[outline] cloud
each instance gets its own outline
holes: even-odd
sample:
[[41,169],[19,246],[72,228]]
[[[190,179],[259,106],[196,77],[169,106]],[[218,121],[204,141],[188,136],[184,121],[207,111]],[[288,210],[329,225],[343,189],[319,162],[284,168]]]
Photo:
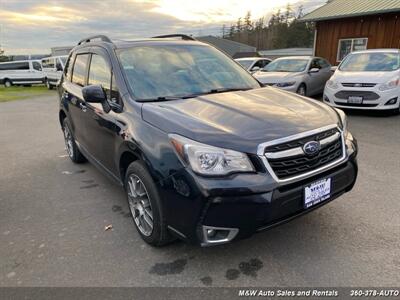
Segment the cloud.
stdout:
[[[94,34],[106,34],[114,38],[132,39],[170,33],[182,33],[198,35],[211,34],[219,34],[223,23],[229,24],[235,22],[237,18],[244,15],[247,10],[251,10],[254,17],[268,15],[273,11],[289,2],[294,4],[299,3],[306,3],[312,0],[270,0],[266,1],[256,0],[204,0],[200,1],[178,0],[105,0],[101,1],[91,0],[82,1],[60,0],[44,0],[40,1],[30,0],[19,1],[5,0],[0,0],[0,44],[8,54],[24,54],[49,53],[51,47],[69,45],[73,45],[83,37]],[[324,2],[324,0],[313,0],[313,3],[318,2]]]

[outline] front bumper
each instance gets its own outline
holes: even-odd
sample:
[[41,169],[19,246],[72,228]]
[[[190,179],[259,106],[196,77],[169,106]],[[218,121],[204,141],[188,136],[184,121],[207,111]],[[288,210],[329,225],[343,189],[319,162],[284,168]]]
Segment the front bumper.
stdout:
[[[194,174],[188,169],[182,169],[166,180],[159,183],[160,193],[162,195],[165,214],[170,232],[182,239],[204,246],[229,242],[234,239],[246,238],[257,232],[261,231],[288,221],[296,217],[309,212],[330,202],[346,192],[350,191],[354,185],[357,177],[358,169],[356,158],[357,152],[357,142],[353,140],[351,147],[347,147],[347,160],[328,170],[294,182],[278,183],[265,172],[259,172],[255,174],[235,174],[227,178],[221,179],[200,177]],[[331,178],[332,184],[330,198],[308,209],[303,207],[304,195],[304,188],[314,182],[326,178]],[[215,242],[206,237],[208,229],[222,232],[222,237]]]
[[[356,88],[352,87],[346,88],[333,89],[327,86],[326,85],[324,92],[323,98],[323,102],[331,106],[343,109],[373,110],[391,110],[398,109],[400,105],[400,88],[396,88],[391,90],[385,91],[379,91],[379,89],[375,87],[373,88]],[[348,91],[354,92],[355,97],[359,91],[361,97],[363,92],[371,92],[376,94],[380,98],[372,100],[364,100],[362,104],[353,105],[347,103],[347,99],[338,98],[336,95],[339,92],[345,92]],[[388,100],[389,101],[393,99],[397,99],[394,104],[388,104]]]

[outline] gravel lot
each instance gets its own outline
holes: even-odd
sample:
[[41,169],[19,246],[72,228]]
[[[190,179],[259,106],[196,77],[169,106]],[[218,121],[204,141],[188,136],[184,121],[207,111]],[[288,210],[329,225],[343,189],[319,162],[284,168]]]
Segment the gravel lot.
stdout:
[[[358,183],[352,192],[314,212],[282,226],[229,245],[211,248],[201,248],[178,242],[160,249],[150,248],[141,240],[132,223],[123,191],[90,164],[74,165],[66,155],[61,131],[57,119],[58,101],[55,95],[30,100],[0,103],[0,286],[237,286],[397,286],[400,279],[400,116],[383,116],[375,114],[353,114],[349,116],[350,128],[359,141],[360,150]],[[104,226],[113,224],[113,230],[104,231]]]

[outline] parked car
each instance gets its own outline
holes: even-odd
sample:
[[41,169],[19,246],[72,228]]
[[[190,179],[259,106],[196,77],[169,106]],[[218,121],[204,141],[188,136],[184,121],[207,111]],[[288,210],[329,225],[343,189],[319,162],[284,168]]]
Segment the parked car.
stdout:
[[53,56],[51,57],[47,57],[42,59],[42,64],[44,75],[44,77],[45,83],[48,89],[52,89],[53,87],[57,86],[57,83],[61,78],[67,58],[69,56]]
[[[221,244],[246,237],[314,210],[352,189],[357,177],[357,142],[348,130],[345,113],[317,101],[262,85],[230,58],[215,48],[184,35],[169,35],[135,41],[111,41],[107,36],[97,36],[83,39],[71,52],[62,78],[59,117],[68,155],[73,162],[80,163],[87,159],[107,174],[125,189],[133,222],[144,241],[155,246],[163,245],[175,237],[204,246]],[[208,64],[220,66],[216,69],[208,67]]]
[[272,60],[268,58],[258,57],[248,57],[244,58],[241,58],[235,59],[239,64],[243,66],[243,68],[244,68],[251,73],[253,73],[262,69],[272,61]]
[[295,92],[301,95],[308,96],[312,96],[318,94],[322,94],[326,81],[332,76],[331,65],[324,59],[319,57],[297,56],[290,57],[279,58],[270,63],[263,69],[255,73],[254,77],[264,84],[280,88],[288,91]]
[[326,103],[336,107],[357,109],[370,110],[392,110],[400,113],[400,49],[373,49],[371,50],[359,51],[349,54],[342,62],[326,85],[323,98]]
[[0,84],[4,84],[5,87],[9,87],[13,85],[25,85],[38,84],[43,83],[44,78],[42,70],[41,62],[37,60],[19,60],[21,61],[4,62],[0,64]]

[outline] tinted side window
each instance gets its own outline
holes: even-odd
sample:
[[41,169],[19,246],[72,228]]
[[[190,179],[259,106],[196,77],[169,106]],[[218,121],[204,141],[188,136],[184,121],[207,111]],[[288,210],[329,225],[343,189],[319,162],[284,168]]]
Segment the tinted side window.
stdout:
[[321,68],[321,66],[318,59],[314,59],[311,64],[310,66],[310,70],[314,68],[322,69]]
[[41,67],[40,63],[36,62],[32,62],[32,66],[34,70],[41,71],[42,71],[42,65]]
[[97,84],[95,85],[100,85],[107,91],[107,95],[110,89],[111,83],[111,73],[110,68],[109,68],[107,63],[104,58],[96,54],[93,54],[92,57],[90,65],[89,74],[88,84],[90,85]]
[[14,63],[8,63],[0,65],[0,70],[29,70],[29,63],[27,62],[16,62]]
[[324,59],[319,59],[320,64],[322,68],[325,68],[330,67],[330,64]]
[[44,59],[46,60],[42,60],[42,66],[45,68],[54,68],[54,59]]
[[76,56],[74,66],[73,65],[72,82],[73,82],[81,86],[84,86],[85,84],[86,70],[89,54],[80,54]]

